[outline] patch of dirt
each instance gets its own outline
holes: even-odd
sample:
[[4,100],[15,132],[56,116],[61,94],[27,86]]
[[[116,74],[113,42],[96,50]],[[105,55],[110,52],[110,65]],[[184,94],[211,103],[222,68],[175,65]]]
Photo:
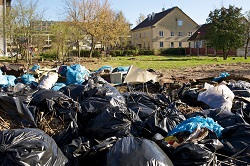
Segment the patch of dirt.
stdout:
[[171,69],[173,70],[163,69],[159,71],[163,73],[163,77],[167,79],[174,80],[179,82],[183,82],[183,83],[192,81],[193,80],[206,78],[211,77],[216,77],[220,75],[220,73],[224,72],[228,72],[230,74],[238,77],[239,78],[245,78],[245,80],[249,80],[250,82],[250,64],[242,63],[237,63],[235,64],[224,64],[208,65],[193,67],[191,67],[183,69]]

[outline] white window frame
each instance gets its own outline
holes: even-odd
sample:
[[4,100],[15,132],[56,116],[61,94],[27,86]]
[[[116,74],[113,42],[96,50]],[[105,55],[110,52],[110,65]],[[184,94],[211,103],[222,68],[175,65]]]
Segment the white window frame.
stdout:
[[164,32],[163,31],[159,31],[159,35],[160,37],[164,37]]
[[179,42],[179,48],[182,48],[182,42]]
[[183,32],[178,32],[178,36],[183,36]]
[[[170,48],[174,48],[174,42],[170,42]],[[173,44],[173,45],[172,46],[172,44]]]
[[175,36],[175,33],[173,32],[172,31],[170,35],[171,37]]
[[177,24],[179,27],[183,26],[183,20],[177,20]]

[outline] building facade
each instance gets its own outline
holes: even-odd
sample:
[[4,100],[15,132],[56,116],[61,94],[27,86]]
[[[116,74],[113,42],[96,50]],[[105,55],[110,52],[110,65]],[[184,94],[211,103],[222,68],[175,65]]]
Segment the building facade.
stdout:
[[10,8],[11,2],[11,0],[0,0],[0,56],[6,56],[7,54],[7,41],[6,36],[5,25],[5,21],[6,11],[9,6]]
[[181,48],[190,47],[191,42],[187,41],[190,37],[199,27],[197,23],[184,13],[179,7],[174,7],[166,10],[164,8],[163,11],[159,13],[153,13],[149,15],[144,21],[131,30],[132,38],[132,45],[138,48],[143,49],[156,50],[170,48]]

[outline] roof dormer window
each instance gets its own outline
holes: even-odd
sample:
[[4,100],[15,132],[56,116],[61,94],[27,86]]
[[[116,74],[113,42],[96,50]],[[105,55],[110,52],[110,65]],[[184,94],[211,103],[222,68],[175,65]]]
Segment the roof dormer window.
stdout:
[[183,25],[183,21],[181,20],[177,20],[177,24],[178,26],[182,26]]

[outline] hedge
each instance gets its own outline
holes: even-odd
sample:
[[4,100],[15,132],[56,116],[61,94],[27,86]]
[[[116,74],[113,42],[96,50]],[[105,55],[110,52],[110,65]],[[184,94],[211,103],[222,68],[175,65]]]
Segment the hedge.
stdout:
[[169,49],[165,49],[161,50],[161,54],[164,55],[185,55],[185,48],[167,48]]

